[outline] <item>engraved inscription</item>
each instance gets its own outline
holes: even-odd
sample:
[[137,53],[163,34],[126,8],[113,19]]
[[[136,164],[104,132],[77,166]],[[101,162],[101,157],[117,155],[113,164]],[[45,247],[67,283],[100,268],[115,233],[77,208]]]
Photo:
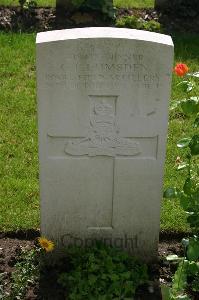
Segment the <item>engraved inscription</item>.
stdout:
[[119,134],[119,129],[116,123],[116,104],[117,96],[90,96],[90,126],[87,137],[81,139],[77,141],[72,139],[68,141],[65,147],[65,152],[71,155],[78,156],[87,155],[91,157],[93,156],[102,155],[114,157],[118,155],[125,156],[132,156],[137,155],[141,153],[141,151],[139,143],[130,139],[121,137]]
[[147,90],[150,89],[158,89],[160,84],[160,75],[157,68],[153,68],[148,64],[150,55],[146,53],[142,48],[135,49],[135,53],[127,51],[127,44],[122,41],[109,41],[109,42],[100,39],[100,41],[90,42],[92,41],[83,41],[77,43],[76,47],[73,46],[72,52],[70,46],[66,51],[65,55],[60,63],[57,63],[55,67],[51,61],[51,54],[49,60],[50,62],[48,70],[44,75],[46,84],[49,87],[55,87],[57,86],[72,90],[85,89],[92,89],[113,88],[117,90],[118,86],[121,85],[125,87],[136,86],[140,86]]
[[52,85],[60,86],[64,86],[71,89],[88,88],[98,88],[109,87],[111,86],[117,88],[119,83],[121,83],[126,86],[130,84],[138,84],[147,89],[154,87],[158,89],[160,80],[158,74],[152,73],[143,65],[117,64],[98,64],[94,65],[76,65],[76,68],[73,73],[65,72],[62,71],[50,73],[45,74],[46,85],[52,87]]

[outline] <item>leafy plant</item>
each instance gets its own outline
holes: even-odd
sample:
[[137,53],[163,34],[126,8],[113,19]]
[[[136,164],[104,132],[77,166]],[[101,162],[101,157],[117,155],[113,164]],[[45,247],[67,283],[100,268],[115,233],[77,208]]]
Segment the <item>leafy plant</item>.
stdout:
[[15,266],[15,270],[12,274],[11,283],[11,293],[9,297],[6,299],[19,299],[23,300],[25,297],[26,292],[29,284],[34,284],[37,279],[39,275],[39,268],[38,255],[37,257],[38,250],[33,249],[31,250],[23,250],[21,255],[20,256],[18,261]]
[[88,300],[101,299],[99,300],[126,299],[131,298],[135,293],[137,287],[145,282],[148,278],[146,265],[142,264],[138,260],[124,252],[114,248],[105,246],[97,242],[96,246],[84,249],[76,247],[69,248],[67,255],[67,262],[69,262],[69,271],[60,274],[58,281],[69,292],[68,299],[73,300],[83,299]]
[[141,18],[142,17],[130,16],[125,16],[116,20],[116,26],[119,27],[123,27],[137,29],[143,30],[160,32],[161,31],[161,27],[160,23],[153,20],[147,21]]
[[24,300],[26,297],[26,295],[29,285],[35,285],[38,281],[40,273],[44,270],[47,265],[48,259],[47,253],[53,251],[55,246],[53,242],[44,237],[40,237],[37,241],[37,247],[28,250],[23,248],[17,256],[17,262],[14,266],[14,270],[11,275],[11,281],[10,279],[11,285],[10,292],[6,292],[5,285],[3,281],[4,273],[0,274],[0,299],[9,300],[15,300],[13,299]]
[[22,11],[25,10],[31,10],[37,7],[37,4],[36,0],[19,0],[20,7]]
[[[164,198],[178,198],[180,201],[180,205],[187,214],[187,222],[189,223],[192,233],[192,237],[182,240],[182,244],[184,249],[184,257],[180,258],[176,256],[170,256],[166,259],[180,261],[176,272],[173,279],[172,288],[168,288],[168,292],[164,299],[190,299],[186,292],[189,287],[193,291],[198,291],[199,273],[199,167],[197,163],[199,152],[199,136],[197,133],[192,136],[184,137],[177,142],[177,147],[186,151],[186,161],[179,161],[177,164],[177,171],[186,170],[186,177],[182,189],[171,187],[164,192]],[[177,85],[184,89],[182,90],[187,93],[187,98],[176,102],[171,108],[172,109],[180,108],[187,117],[194,118],[193,127],[198,131],[199,123],[198,121],[199,117],[199,98],[195,93],[196,84],[195,82],[199,77],[199,73],[188,74],[188,67],[184,64],[178,64],[174,69],[176,74],[181,77],[187,76],[188,77]]]
[[4,285],[3,275],[4,274],[0,273],[0,299],[5,299],[6,295],[5,297],[4,287],[5,283]]

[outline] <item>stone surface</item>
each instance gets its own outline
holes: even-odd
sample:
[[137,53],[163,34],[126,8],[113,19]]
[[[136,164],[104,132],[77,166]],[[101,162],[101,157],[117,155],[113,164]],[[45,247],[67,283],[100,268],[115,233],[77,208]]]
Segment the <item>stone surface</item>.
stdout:
[[128,29],[104,28],[84,28],[41,33],[37,34],[37,79],[39,122],[40,190],[41,188],[41,234],[56,241],[59,247],[71,244],[82,245],[90,245],[93,239],[100,239],[106,243],[123,248],[147,260],[155,258],[157,253],[164,162],[165,156],[171,76],[173,60],[173,43],[169,36],[153,33]]
[[94,21],[94,16],[90,15],[92,14],[85,13],[77,12],[73,14],[71,18],[71,20],[75,22],[76,25],[83,24],[88,24],[90,21],[90,23]]
[[170,0],[155,0],[155,8],[158,9],[163,9],[169,6],[170,2]]
[[72,2],[72,0],[56,0],[56,8],[60,9],[64,9],[63,8],[69,11],[74,10],[74,6]]

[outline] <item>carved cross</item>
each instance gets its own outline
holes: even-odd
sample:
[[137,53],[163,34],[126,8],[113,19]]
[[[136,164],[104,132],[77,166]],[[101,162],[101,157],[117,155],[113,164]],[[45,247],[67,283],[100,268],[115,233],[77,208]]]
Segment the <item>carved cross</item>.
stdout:
[[[117,157],[128,157],[139,156],[143,157],[146,156],[155,158],[157,151],[157,145],[158,141],[157,136],[153,137],[140,137],[142,138],[124,137],[120,136],[120,129],[116,121],[117,111],[117,96],[89,96],[90,100],[89,128],[86,137],[61,137],[49,135],[50,138],[54,140],[60,139],[67,139],[62,146],[64,145],[64,153],[69,156],[74,157],[98,157],[102,156],[110,158],[111,171],[110,175],[113,179],[109,178],[112,185],[112,189],[108,198],[110,199],[109,208],[112,209],[112,213],[110,222],[105,224],[92,227],[92,225],[87,229],[92,230],[113,230],[113,222],[112,224],[113,214],[114,188],[115,176],[115,166]],[[106,172],[106,166],[104,166],[104,172]]]

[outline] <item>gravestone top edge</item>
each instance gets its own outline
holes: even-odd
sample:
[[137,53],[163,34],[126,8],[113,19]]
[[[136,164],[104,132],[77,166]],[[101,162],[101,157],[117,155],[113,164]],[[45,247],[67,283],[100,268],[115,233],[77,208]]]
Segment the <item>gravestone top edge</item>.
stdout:
[[38,33],[36,39],[36,44],[68,40],[89,39],[105,38],[122,39],[136,40],[150,42],[167,45],[173,47],[173,43],[172,38],[168,35],[161,34],[147,31],[132,29],[123,28],[105,27],[88,27],[86,28],[79,28],[59,30],[43,32]]

